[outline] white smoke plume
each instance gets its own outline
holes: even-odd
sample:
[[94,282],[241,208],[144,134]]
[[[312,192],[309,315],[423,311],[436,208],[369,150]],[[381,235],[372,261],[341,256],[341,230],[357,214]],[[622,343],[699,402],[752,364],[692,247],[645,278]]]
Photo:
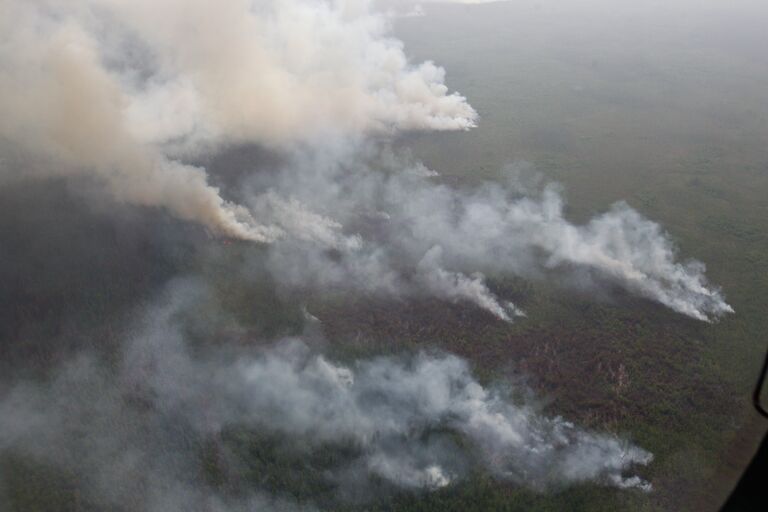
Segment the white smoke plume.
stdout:
[[284,284],[352,287],[379,293],[416,294],[428,292],[448,300],[466,299],[507,322],[521,312],[495,296],[486,285],[483,275],[519,275],[529,279],[555,268],[564,271],[586,269],[606,280],[698,320],[710,321],[733,311],[717,288],[707,283],[702,262],[678,262],[675,246],[663,229],[622,202],[583,225],[575,225],[564,216],[564,202],[557,186],[534,187],[520,182],[520,166],[510,168],[508,183],[486,183],[476,187],[457,188],[436,182],[423,165],[409,163],[388,153],[352,150],[350,154],[298,156],[270,182],[260,179],[251,192],[258,198],[260,188],[268,187],[271,194],[291,196],[293,203],[335,219],[341,232],[359,237],[360,245],[332,257],[318,250],[307,250],[290,243],[278,242],[272,249],[271,267]]
[[525,314],[510,302],[505,305],[500,304],[498,300],[488,288],[484,281],[484,276],[480,273],[475,273],[471,276],[467,276],[459,272],[446,271],[441,265],[442,250],[441,246],[433,246],[424,256],[417,266],[421,283],[436,296],[451,299],[462,299],[475,304],[481,308],[488,311],[501,320],[511,322],[513,316],[525,316]]
[[[443,70],[431,63],[410,65],[399,42],[389,37],[386,18],[372,13],[366,1],[269,0],[255,4],[246,0],[217,2],[178,0],[151,1],[147,0],[1,0],[0,15],[0,147],[24,151],[46,162],[35,169],[37,174],[91,174],[116,199],[134,204],[163,207],[182,219],[198,221],[219,234],[266,243],[284,234],[278,227],[260,224],[247,210],[224,199],[217,188],[209,184],[205,169],[181,163],[183,158],[223,144],[247,142],[281,146],[327,137],[362,136],[370,132],[391,133],[398,130],[451,130],[472,128],[477,115],[461,96],[447,93]],[[16,173],[33,174],[28,165]]]
[[[0,187],[12,180],[49,177],[89,177],[115,201],[163,209],[181,219],[198,223],[218,235],[263,243],[267,269],[278,286],[293,289],[335,289],[397,297],[424,296],[471,303],[508,323],[525,312],[493,291],[494,278],[509,275],[540,279],[550,273],[587,272],[695,319],[711,321],[733,311],[697,261],[680,262],[669,234],[622,202],[580,226],[566,218],[561,193],[553,186],[527,188],[514,181],[456,188],[443,183],[437,173],[388,149],[395,135],[415,130],[468,130],[479,118],[464,97],[447,89],[444,70],[432,62],[409,63],[402,44],[390,36],[390,12],[405,2],[356,0],[0,0]],[[634,471],[652,460],[651,454],[615,435],[592,433],[512,398],[510,392],[479,383],[466,361],[445,353],[343,360],[311,347],[310,338],[289,339],[261,351],[216,347],[207,352],[191,341],[177,316],[192,309],[181,297],[197,294],[186,288],[166,296],[109,358],[85,351],[44,380],[22,380],[0,389],[0,451],[72,474],[96,509],[157,510],[312,510],[260,483],[231,493],[207,481],[200,467],[200,448],[212,442],[223,473],[240,475],[241,461],[226,437],[233,430],[278,438],[277,445],[308,455],[333,447],[344,456],[320,476],[340,500],[381,480],[392,488],[430,492],[461,483],[477,466],[498,478],[541,491],[584,482],[648,491],[652,487]],[[199,161],[212,155],[251,145],[276,154],[279,162],[238,183],[218,182]],[[304,309],[307,322],[318,322]]]
[[[283,437],[287,445],[298,447],[308,454],[330,444],[354,446],[342,464],[325,473],[340,494],[353,474],[357,487],[374,476],[398,487],[428,491],[454,484],[466,476],[469,465],[475,460],[498,477],[540,490],[588,481],[625,488],[650,489],[650,484],[629,472],[651,461],[650,453],[616,437],[585,431],[562,419],[543,416],[535,407],[510,401],[509,393],[485,387],[474,378],[467,363],[455,356],[422,354],[407,358],[379,357],[342,364],[312,350],[296,338],[257,352],[195,357],[178,318],[201,294],[195,287],[177,286],[142,320],[140,330],[128,338],[113,370],[94,355],[83,354],[64,365],[49,382],[21,381],[0,396],[0,454],[14,453],[73,473],[86,498],[103,507],[117,505],[126,510],[168,511],[187,510],[195,503],[236,510],[249,508],[200,480],[198,447],[208,440],[218,440],[220,457],[227,458],[221,435],[233,427]],[[257,487],[248,499],[277,503],[280,497]],[[467,441],[459,446],[451,435],[457,435]]]
[[[284,241],[273,253],[284,281],[323,284],[345,281],[344,286],[397,294],[428,293],[450,300],[468,300],[507,322],[520,313],[517,308],[494,296],[482,277],[491,273],[532,274],[543,255],[547,267],[584,267],[628,289],[694,318],[707,321],[732,311],[718,291],[705,281],[703,264],[676,262],[673,245],[659,227],[622,204],[581,227],[565,220],[559,195],[550,188],[538,199],[512,197],[516,191],[491,184],[468,192],[433,183],[418,165],[405,166],[420,172],[402,172],[402,162],[377,155],[376,171],[364,157],[372,136],[386,138],[403,130],[464,130],[474,126],[478,116],[461,95],[448,93],[443,70],[432,63],[409,64],[401,43],[388,35],[388,19],[365,0],[271,0],[267,1],[139,0],[1,0],[0,5],[0,149],[28,154],[28,164],[4,166],[0,170],[15,177],[34,175],[90,175],[118,201],[165,208],[180,218],[198,222],[220,235],[260,242]],[[247,142],[271,149],[294,159],[272,182],[261,175],[246,206],[225,199],[203,168],[184,161]],[[371,213],[379,220],[374,233],[358,233],[359,225],[372,222]],[[304,254],[284,256],[297,248]],[[303,268],[286,269],[293,262]]]

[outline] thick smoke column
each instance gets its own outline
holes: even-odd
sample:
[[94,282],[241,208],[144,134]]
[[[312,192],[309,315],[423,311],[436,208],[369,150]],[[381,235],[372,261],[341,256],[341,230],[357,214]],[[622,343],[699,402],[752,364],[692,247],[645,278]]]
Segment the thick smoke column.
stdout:
[[[589,433],[561,419],[545,417],[532,406],[511,401],[508,393],[483,386],[474,378],[466,362],[454,356],[421,354],[413,357],[378,357],[341,364],[309,348],[302,340],[290,339],[258,352],[194,356],[179,316],[206,297],[197,286],[177,284],[139,321],[139,329],[125,340],[114,371],[94,354],[83,353],[63,365],[49,382],[22,381],[0,396],[0,452],[21,455],[40,464],[48,464],[74,475],[86,498],[101,506],[118,505],[129,510],[188,510],[193,503],[225,504],[236,510],[242,505],[212,488],[199,478],[200,454],[194,447],[218,439],[220,457],[231,458],[220,436],[233,427],[267,435],[280,435],[288,445],[302,447],[306,456],[329,445],[352,446],[353,450],[325,477],[338,488],[340,500],[346,486],[367,486],[372,478],[382,478],[396,488],[433,490],[462,480],[471,464],[479,463],[500,478],[540,490],[588,481],[614,486],[650,489],[648,482],[625,473],[652,460],[650,454],[614,436]],[[266,499],[272,490],[251,488],[248,503]],[[466,441],[457,445],[455,434]]]
[[163,207],[180,218],[199,222],[222,235],[267,243],[283,234],[278,227],[261,225],[242,207],[224,200],[216,187],[210,185],[205,169],[185,164],[181,160],[222,144],[253,142],[269,145],[288,145],[328,135],[344,136],[409,129],[466,129],[474,126],[476,114],[461,96],[447,93],[443,70],[429,62],[415,67],[407,62],[400,43],[387,37],[386,19],[368,12],[367,2],[276,0],[254,4],[245,0],[219,2],[168,0],[163,2],[107,0],[44,1],[2,0],[0,7],[0,119],[0,146],[35,156],[38,166],[23,165],[17,174],[91,174],[116,199],[134,204]]
[[[699,320],[709,320],[731,311],[717,290],[709,286],[700,263],[678,264],[670,241],[658,226],[622,205],[582,226],[571,225],[563,216],[560,196],[549,188],[538,200],[510,196],[510,189],[489,184],[474,191],[463,191],[437,184],[394,161],[379,158],[374,171],[368,156],[371,135],[385,139],[402,130],[460,130],[474,127],[477,115],[462,96],[447,91],[443,70],[431,63],[409,64],[400,42],[388,37],[388,17],[373,13],[367,0],[272,0],[255,4],[246,0],[208,1],[91,0],[31,2],[6,0],[0,1],[0,119],[0,147],[17,162],[1,168],[3,180],[40,175],[89,175],[118,201],[165,208],[181,219],[199,222],[217,234],[259,242],[288,241],[272,252],[282,260],[278,274],[287,281],[349,280],[346,286],[406,295],[416,290],[451,300],[467,300],[508,322],[521,311],[495,296],[483,280],[488,271],[529,276],[545,257],[545,267],[585,267],[626,288]],[[190,160],[238,143],[270,148],[292,160],[274,179],[260,175],[246,206],[225,199],[202,167],[188,164]],[[384,219],[373,233],[357,232],[370,212]],[[328,248],[341,252],[344,261],[327,263]],[[287,264],[298,261],[302,268],[286,270]],[[297,241],[318,247],[296,248]],[[313,270],[328,273],[321,277],[311,275]],[[381,166],[400,165],[381,173]],[[301,251],[285,258],[286,250]]]
[[[238,252],[175,220],[145,240],[105,226],[87,243],[53,237],[68,216],[25,223],[15,221],[40,205],[22,200],[10,207],[9,237],[23,241],[11,262],[69,243],[82,250],[65,253],[61,267],[76,266],[80,275],[93,271],[88,261],[103,261],[131,246],[129,257],[101,267],[105,275],[142,275],[144,287],[114,292],[109,278],[71,278],[59,287],[93,287],[69,308],[56,308],[62,318],[49,323],[49,305],[74,294],[28,290],[48,278],[18,280],[9,296],[23,317],[8,332],[30,374],[44,367],[37,379],[15,374],[0,382],[0,465],[15,460],[61,472],[72,479],[95,509],[146,510],[305,510],[264,480],[247,480],[238,439],[264,441],[306,461],[319,452],[335,462],[313,473],[340,503],[361,489],[365,501],[381,490],[430,492],[458,484],[476,471],[539,491],[585,482],[647,491],[651,484],[633,473],[653,459],[650,453],[615,435],[594,433],[512,398],[514,393],[478,382],[467,361],[443,352],[344,360],[309,334],[257,349],[260,338],[221,314],[218,295],[179,285],[146,310],[128,333],[112,334],[128,303],[145,302],[148,291],[179,272],[210,272],[217,285],[257,264],[270,300],[283,287],[294,294],[309,289],[320,302],[339,289],[363,296],[428,297],[471,303],[507,323],[526,313],[494,291],[494,278],[512,275],[535,279],[585,272],[698,320],[710,321],[733,311],[696,261],[680,262],[669,234],[622,202],[581,225],[568,219],[557,187],[523,187],[516,181],[449,187],[436,172],[390,148],[398,135],[418,130],[468,130],[479,117],[463,97],[447,89],[444,70],[433,63],[409,63],[401,43],[389,36],[390,8],[400,10],[405,2],[356,0],[0,0],[0,184],[55,177],[51,188],[74,187],[79,201],[104,191],[111,209],[117,201],[137,208],[113,208],[107,218],[141,212],[128,226],[144,234],[157,207],[221,236],[264,244]],[[276,156],[267,166],[210,173],[203,163],[234,150],[254,148]],[[236,348],[212,335],[223,323],[244,334]],[[42,362],[23,359],[38,348],[26,336],[40,337],[52,356]],[[79,212],[61,233],[91,233]],[[183,319],[198,312],[207,329],[202,335]],[[16,267],[31,275],[47,261],[44,257]],[[80,349],[79,324],[88,323],[82,338],[104,349]],[[112,246],[83,263],[77,256],[102,245]],[[248,283],[245,302],[264,291]],[[155,243],[169,249],[149,259]],[[191,243],[176,259],[179,239]],[[226,259],[232,254],[253,257],[247,262]],[[32,198],[56,197],[30,189]],[[40,329],[25,329],[40,317]]]

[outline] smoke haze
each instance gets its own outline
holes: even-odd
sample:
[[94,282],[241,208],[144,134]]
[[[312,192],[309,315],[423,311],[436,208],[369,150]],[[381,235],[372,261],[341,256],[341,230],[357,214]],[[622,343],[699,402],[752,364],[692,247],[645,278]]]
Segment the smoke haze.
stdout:
[[[532,253],[543,250],[546,266],[574,265],[590,268],[628,289],[697,319],[709,320],[731,311],[717,290],[707,284],[701,263],[677,263],[672,245],[659,227],[622,205],[580,228],[563,219],[561,197],[549,187],[539,199],[510,199],[504,188],[490,185],[471,192],[456,191],[396,167],[386,176],[369,169],[367,134],[391,134],[403,130],[459,130],[473,127],[478,116],[461,96],[446,90],[443,70],[431,63],[409,64],[401,44],[387,35],[387,17],[372,13],[367,2],[317,2],[278,0],[253,7],[246,1],[232,1],[216,7],[207,2],[164,2],[158,7],[145,2],[93,1],[32,3],[7,0],[2,3],[5,40],[0,58],[5,70],[0,87],[3,140],[43,159],[33,172],[21,164],[4,171],[13,174],[89,174],[119,201],[165,208],[181,219],[198,221],[220,235],[270,243],[288,236],[349,252],[353,271],[368,273],[372,264],[385,270],[383,284],[375,273],[358,277],[368,289],[409,286],[391,280],[401,278],[402,257],[424,287],[443,298],[468,300],[508,321],[517,309],[494,297],[483,282],[482,271],[530,274]],[[182,162],[201,152],[243,142],[267,146],[289,155],[303,153],[272,182],[261,176],[245,206],[224,198],[203,167]],[[386,216],[385,240],[365,240],[344,226],[354,224],[362,211]],[[305,268],[328,267],[314,261]]]
[[230,1],[218,6],[203,1],[127,2],[104,0],[65,2],[4,0],[0,6],[3,40],[0,58],[4,71],[0,87],[3,145],[16,145],[46,159],[38,174],[92,174],[116,199],[140,205],[162,206],[183,219],[195,220],[223,235],[263,242],[279,237],[279,229],[261,225],[244,209],[223,199],[202,168],[183,164],[180,158],[205,148],[246,141],[274,145],[290,144],[332,135],[342,136],[407,129],[466,129],[474,126],[476,115],[461,96],[449,93],[443,84],[444,70],[430,63],[409,65],[398,42],[386,36],[386,20],[367,11],[366,2],[314,2],[283,0],[261,3],[257,10],[246,1]]
[[[81,352],[62,365],[47,382],[20,381],[7,391],[0,402],[0,450],[43,464],[53,464],[70,472],[87,500],[98,506],[134,510],[184,510],[203,502],[215,508],[232,499],[216,490],[197,469],[206,446],[218,457],[217,468],[225,473],[237,471],[239,453],[228,444],[227,434],[236,430],[287,439],[305,456],[329,447],[348,447],[336,464],[323,470],[322,479],[337,490],[335,499],[351,499],[378,478],[395,487],[435,490],[465,478],[472,464],[481,464],[500,478],[541,490],[584,481],[650,490],[650,484],[626,471],[651,461],[652,455],[616,437],[587,432],[562,419],[542,416],[532,404],[516,404],[510,400],[510,392],[483,387],[475,380],[466,362],[452,355],[423,353],[410,357],[381,357],[357,360],[351,365],[336,363],[298,339],[287,339],[256,351],[220,351],[197,357],[182,331],[190,325],[183,317],[209,295],[195,282],[182,281],[172,284],[148,310],[140,313],[114,364],[106,363],[95,353]],[[232,506],[250,510],[256,500],[273,500],[270,490],[256,487],[245,501]],[[456,434],[467,441],[457,444]]]
[[[510,162],[497,180],[457,182],[428,167],[408,152],[407,141],[417,132],[470,131],[483,121],[438,63],[413,61],[391,29],[398,17],[424,15],[421,3],[402,0],[38,0],[0,0],[0,277],[7,285],[0,292],[1,366],[0,409],[0,508],[12,499],[12,474],[24,468],[56,472],[88,507],[124,511],[327,510],[402,493],[439,493],[483,473],[495,481],[544,493],[584,484],[651,493],[648,469],[655,457],[624,433],[595,431],[552,413],[514,377],[488,380],[469,360],[429,347],[402,354],[367,352],[323,333],[324,326],[307,308],[308,298],[449,302],[485,311],[482,321],[511,328],[528,321],[527,304],[507,296],[503,279],[554,283],[567,293],[587,282],[607,291],[617,288],[696,321],[715,322],[734,311],[701,262],[678,250],[673,235],[617,197],[612,206],[581,222],[569,216],[563,187],[545,180],[525,161]],[[475,4],[483,0],[456,0],[448,3]]]

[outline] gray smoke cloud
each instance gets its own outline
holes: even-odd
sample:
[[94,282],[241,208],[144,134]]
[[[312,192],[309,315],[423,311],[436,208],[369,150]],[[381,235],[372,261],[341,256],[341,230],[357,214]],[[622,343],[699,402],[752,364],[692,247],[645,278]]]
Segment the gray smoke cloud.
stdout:
[[[664,229],[622,202],[580,225],[565,216],[563,195],[556,185],[528,184],[519,167],[510,167],[506,181],[454,187],[391,144],[413,130],[468,130],[479,118],[464,97],[447,89],[444,70],[434,63],[410,63],[401,43],[390,35],[391,9],[400,10],[406,2],[354,0],[163,0],[0,0],[0,186],[50,177],[78,189],[77,197],[100,211],[117,202],[129,204],[112,215],[142,212],[123,228],[84,213],[56,218],[69,229],[50,227],[52,215],[13,223],[47,196],[35,188],[6,208],[5,236],[21,244],[4,272],[25,274],[6,296],[14,323],[3,335],[19,346],[13,360],[25,362],[27,336],[53,354],[40,367],[55,366],[61,356],[53,346],[85,323],[72,309],[98,324],[93,332],[111,332],[111,320],[170,275],[226,261],[226,272],[245,272],[202,233],[179,233],[182,221],[154,226],[155,207],[205,228],[215,235],[264,244],[248,253],[278,288],[399,297],[429,297],[470,303],[509,323],[526,313],[494,291],[494,278],[512,275],[532,279],[586,273],[698,320],[711,321],[733,311],[698,261],[682,261]],[[180,285],[151,305],[129,333],[109,342],[110,355],[82,349],[43,379],[4,377],[0,386],[0,453],[63,471],[97,510],[309,510],[346,500],[368,500],[378,492],[434,491],[460,483],[477,468],[499,479],[541,491],[586,482],[647,491],[652,486],[634,472],[652,461],[652,455],[617,435],[590,432],[514,397],[513,389],[480,383],[465,360],[443,352],[350,360],[318,347],[324,343],[309,334],[260,349],[237,347],[189,334],[188,316],[212,297],[194,286]],[[299,503],[242,458],[239,442],[281,447],[273,459],[333,454],[312,476],[331,495]],[[201,161],[249,146],[276,155],[272,162],[212,174]],[[154,282],[127,292],[120,307],[97,309],[114,291],[107,283],[120,272],[119,288],[130,288],[134,277]],[[49,326],[50,302],[68,302],[70,289],[93,288]],[[54,295],[51,276],[77,268]],[[65,256],[52,271],[42,252]],[[190,254],[175,257],[182,238]],[[93,200],[93,185],[109,198]],[[200,321],[220,322],[218,310]],[[147,266],[158,269],[154,280],[145,276]],[[56,244],[77,249],[59,254]]]
[[183,158],[223,144],[250,142],[281,146],[329,135],[358,136],[373,132],[389,133],[400,130],[453,130],[473,127],[477,116],[462,96],[447,93],[443,70],[431,63],[410,65],[399,42],[389,37],[387,19],[370,11],[367,1],[339,1],[271,0],[254,5],[246,0],[219,2],[168,0],[162,2],[115,0],[38,1],[2,0],[0,7],[0,69],[0,141],[2,147],[27,152],[42,162],[34,171],[23,165],[24,176],[90,174],[116,199],[134,204],[163,207],[183,219],[196,221],[225,236],[267,243],[283,234],[279,228],[258,222],[246,209],[223,198],[218,188],[211,186],[205,169],[183,163]]
[[[354,148],[347,153],[328,155],[319,150],[297,156],[271,179],[262,176],[252,182],[251,194],[257,198],[267,189],[269,197],[289,197],[292,204],[335,220],[336,238],[348,241],[334,244],[340,250],[331,254],[320,248],[306,248],[292,241],[279,241],[272,246],[270,266],[281,282],[293,286],[338,286],[386,294],[431,294],[445,299],[470,301],[506,322],[523,312],[494,295],[486,285],[484,275],[518,275],[529,278],[543,275],[552,270],[575,271],[587,269],[603,279],[693,318],[708,321],[733,311],[717,288],[707,283],[704,265],[697,261],[678,262],[676,247],[662,228],[621,201],[581,226],[565,218],[563,197],[556,185],[537,186],[523,164],[509,167],[506,182],[461,188],[439,183],[434,172],[388,150]],[[256,198],[251,204],[266,217],[269,213]],[[303,229],[297,225],[295,231],[314,231],[310,223]]]
[[[395,488],[431,491],[462,481],[474,460],[498,477],[540,490],[588,481],[625,488],[651,489],[649,483],[630,473],[634,467],[651,462],[651,454],[615,436],[588,432],[558,417],[546,417],[534,406],[510,400],[510,391],[480,385],[463,359],[447,354],[420,354],[410,357],[377,357],[341,363],[319,352],[300,339],[289,339],[254,352],[217,350],[211,355],[197,355],[186,337],[183,315],[207,296],[199,286],[183,282],[174,286],[148,309],[124,344],[112,368],[95,354],[84,352],[62,365],[48,381],[19,381],[0,396],[0,453],[22,455],[38,463],[48,464],[72,474],[85,500],[98,506],[119,506],[121,510],[190,510],[204,504],[214,510],[279,509],[297,504],[282,501],[271,489],[250,485],[245,496],[232,495],[211,485],[201,475],[201,447],[212,441],[223,461],[238,454],[227,451],[225,432],[233,428],[281,437],[290,446],[297,446],[305,457],[328,446],[352,446],[342,463],[322,473],[343,500],[345,488],[367,486],[377,477]],[[230,462],[232,474],[238,472],[237,462]],[[455,435],[466,441],[457,444]]]
[[[394,156],[371,155],[372,149],[398,132],[414,130],[460,130],[473,128],[478,116],[461,95],[447,92],[443,70],[431,62],[410,64],[400,42],[389,36],[389,19],[366,0],[272,0],[255,4],[246,0],[206,1],[92,0],[30,2],[5,0],[0,3],[0,67],[0,147],[28,156],[25,163],[0,167],[11,178],[45,175],[89,175],[118,201],[165,208],[179,218],[201,223],[216,234],[282,246],[274,250],[273,268],[282,281],[325,284],[343,280],[346,287],[408,295],[414,292],[473,303],[507,322],[522,313],[517,306],[495,296],[484,280],[489,272],[530,276],[539,268],[583,267],[627,289],[699,320],[710,320],[732,311],[717,289],[707,284],[702,263],[678,263],[673,245],[660,227],[621,203],[581,227],[564,218],[561,197],[551,186],[538,197],[521,197],[519,189],[489,184],[474,190],[458,190],[433,181],[423,167]],[[187,163],[194,158],[238,144],[256,144],[286,155],[291,163],[275,177],[258,175],[251,194],[238,203],[224,197],[203,166]],[[367,222],[370,231],[358,232]]]

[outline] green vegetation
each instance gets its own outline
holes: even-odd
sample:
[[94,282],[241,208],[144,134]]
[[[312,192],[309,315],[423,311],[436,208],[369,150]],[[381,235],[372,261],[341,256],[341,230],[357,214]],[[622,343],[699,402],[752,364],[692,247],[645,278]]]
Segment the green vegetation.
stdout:
[[[461,9],[445,8],[431,18],[399,20],[398,29],[415,59],[432,58],[449,70],[449,84],[466,95],[481,114],[481,126],[470,133],[419,135],[402,142],[447,179],[473,184],[482,179],[504,179],[499,169],[516,160],[527,160],[547,178],[563,183],[569,202],[569,217],[580,222],[622,198],[645,215],[661,223],[677,243],[682,257],[694,257],[706,263],[710,280],[721,286],[736,313],[715,324],[700,323],[618,290],[578,290],[553,280],[529,281],[494,275],[491,286],[527,311],[528,317],[509,325],[469,306],[426,300],[410,303],[331,296],[280,297],[266,275],[230,275],[229,268],[259,257],[258,249],[238,244],[223,249],[212,240],[147,263],[141,253],[124,255],[116,243],[108,253],[84,255],[84,275],[91,264],[146,266],[146,280],[127,282],[136,272],[114,272],[115,281],[84,286],[64,281],[48,303],[14,306],[2,328],[14,347],[3,346],[3,365],[8,369],[21,359],[52,361],[61,354],[44,354],[38,340],[67,339],[95,328],[108,341],[123,324],[103,325],[100,321],[182,268],[204,276],[214,290],[219,306],[244,328],[233,334],[210,324],[200,342],[210,338],[244,343],[301,332],[303,303],[320,321],[334,356],[343,359],[374,354],[443,349],[468,359],[483,382],[525,381],[550,415],[560,415],[593,429],[623,434],[656,456],[643,474],[655,487],[649,495],[586,484],[544,493],[523,489],[476,469],[468,480],[431,493],[397,491],[382,484],[372,503],[334,502],[336,484],[323,475],[355,452],[355,446],[329,445],[308,454],[267,434],[234,429],[215,439],[197,440],[202,484],[240,495],[258,485],[284,497],[341,511],[518,511],[717,510],[765,429],[753,419],[748,397],[766,347],[768,289],[768,103],[764,98],[768,70],[725,51],[711,51],[684,44],[682,35],[664,32],[646,48],[640,35],[622,24],[624,46],[602,46],[591,40],[537,38],[543,26],[516,20],[517,13],[502,5],[477,8],[470,23]],[[8,455],[0,465],[10,501],[8,511],[87,511],[90,506],[71,475]],[[62,329],[59,319],[85,311],[86,318]],[[62,233],[63,238],[101,232],[102,226],[89,226],[90,231]],[[53,276],[40,272],[40,287],[49,286]],[[50,314],[30,332],[20,328]],[[563,19],[556,19],[549,31],[568,26]]]
[[[768,108],[764,98],[768,67],[751,57],[749,44],[738,45],[739,36],[701,46],[722,21],[696,12],[662,26],[642,17],[619,21],[621,10],[591,19],[581,13],[541,12],[501,4],[479,8],[470,19],[457,8],[435,9],[428,24],[418,19],[399,22],[398,32],[415,58],[428,56],[447,68],[449,83],[468,97],[481,116],[480,127],[467,134],[431,134],[419,137],[414,151],[429,167],[471,183],[481,179],[504,179],[499,170],[514,160],[528,160],[545,178],[563,183],[571,218],[583,221],[621,199],[664,226],[679,246],[681,258],[694,257],[706,263],[710,280],[721,286],[736,313],[713,325],[694,322],[647,303],[614,294],[601,303],[536,282],[531,296],[518,302],[530,314],[507,335],[482,330],[464,342],[473,345],[461,353],[480,363],[506,360],[533,375],[534,388],[551,399],[550,410],[628,434],[657,456],[651,467],[655,492],[639,501],[656,510],[715,510],[750,458],[764,430],[749,406],[749,396],[766,347],[768,287]],[[615,381],[617,365],[624,365],[629,383],[618,393]],[[591,501],[596,510],[600,496]]]

